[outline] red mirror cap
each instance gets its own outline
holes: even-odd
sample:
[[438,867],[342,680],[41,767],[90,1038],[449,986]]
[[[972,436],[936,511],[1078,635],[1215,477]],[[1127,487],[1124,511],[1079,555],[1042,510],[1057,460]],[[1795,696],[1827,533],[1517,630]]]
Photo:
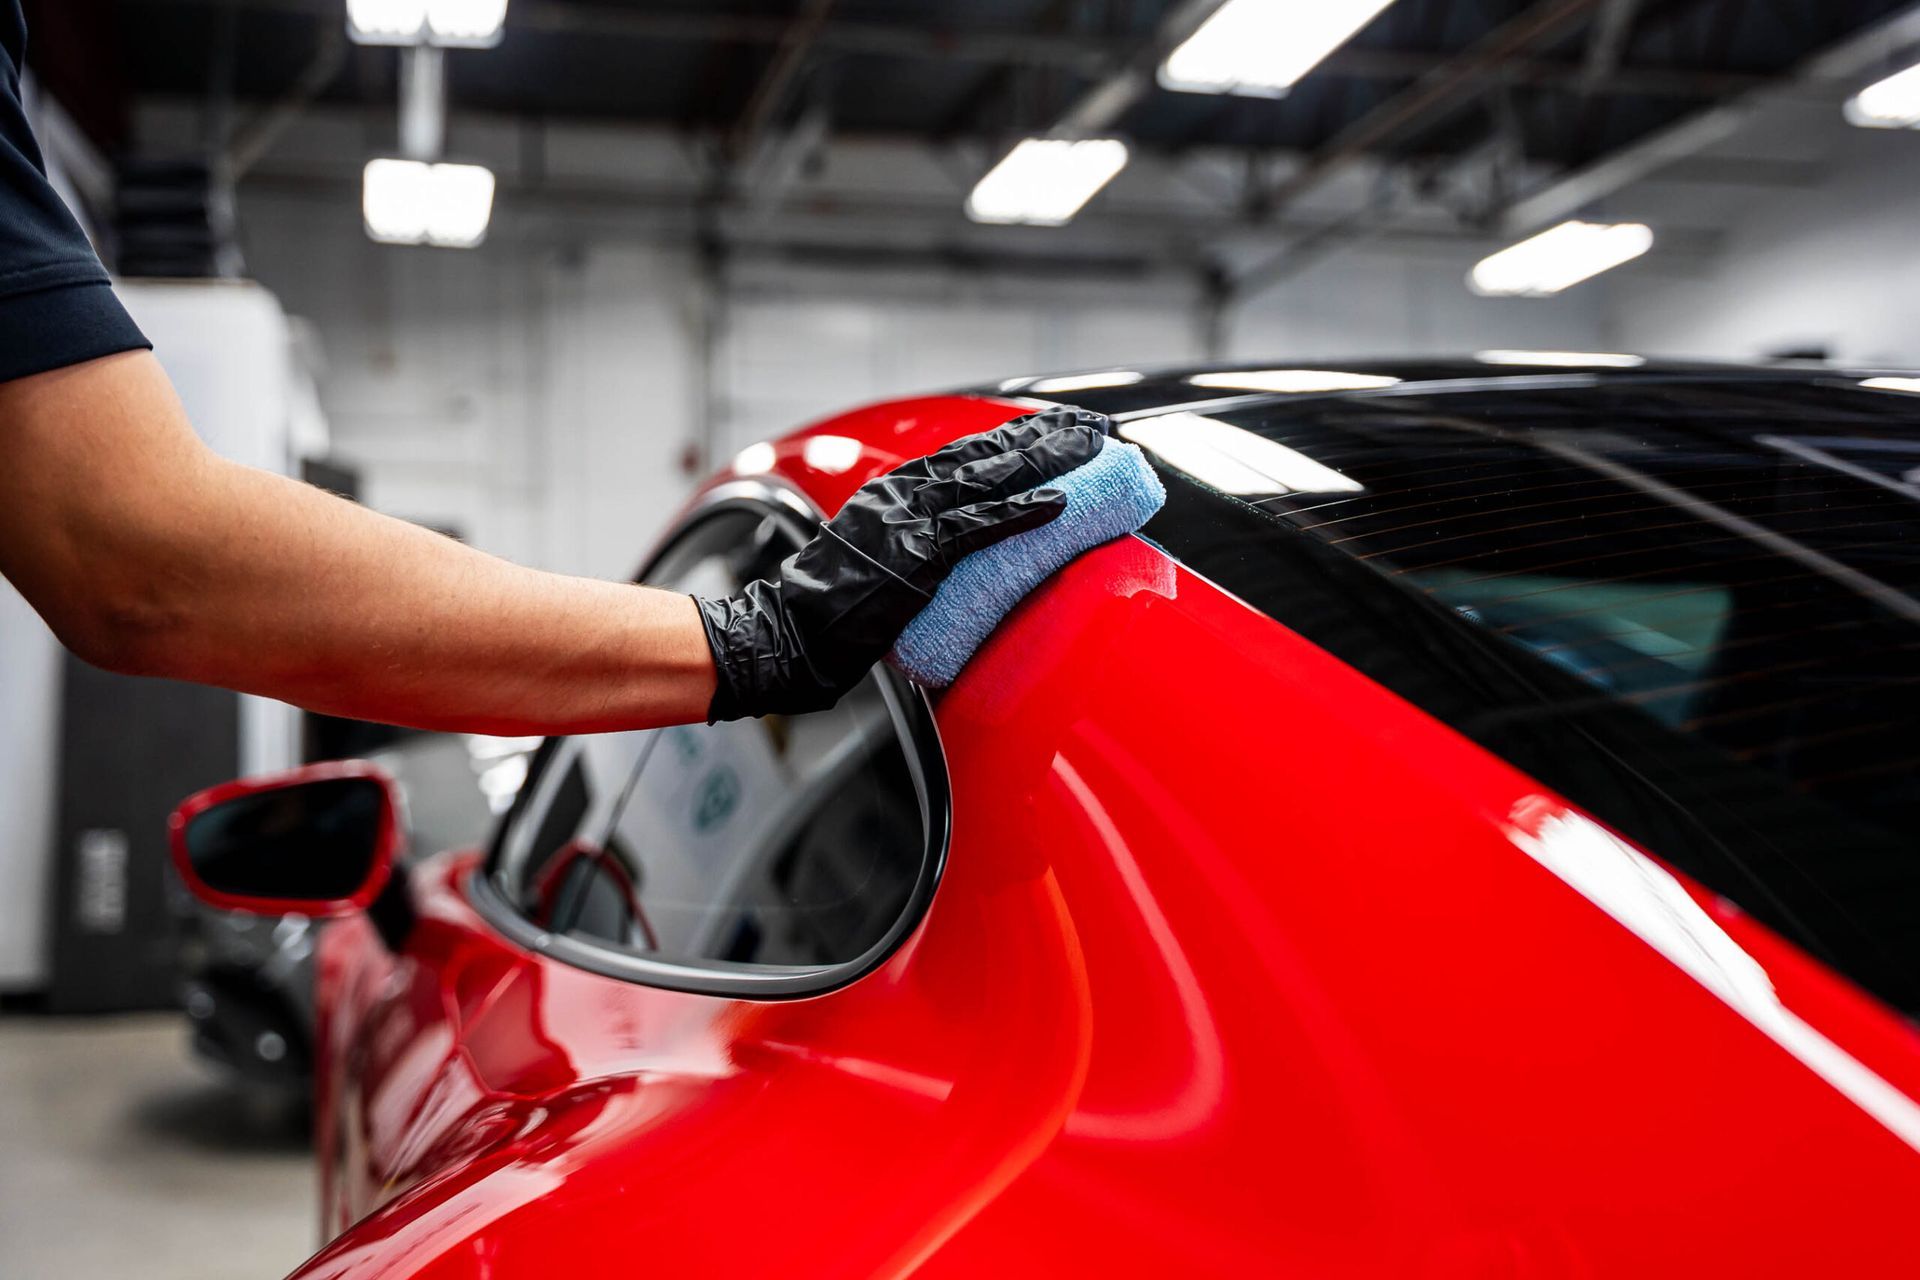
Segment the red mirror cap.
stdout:
[[[311,918],[330,918],[366,909],[385,889],[401,847],[398,792],[390,774],[368,760],[347,760],[308,764],[286,772],[232,780],[190,795],[175,807],[168,820],[169,846],[174,867],[196,899],[216,908],[265,915],[296,915]],[[204,810],[240,797],[310,783],[344,778],[364,778],[379,783],[384,796],[375,853],[368,875],[354,895],[332,900],[286,899],[234,894],[212,888],[199,877],[189,857],[186,840],[187,825]]]

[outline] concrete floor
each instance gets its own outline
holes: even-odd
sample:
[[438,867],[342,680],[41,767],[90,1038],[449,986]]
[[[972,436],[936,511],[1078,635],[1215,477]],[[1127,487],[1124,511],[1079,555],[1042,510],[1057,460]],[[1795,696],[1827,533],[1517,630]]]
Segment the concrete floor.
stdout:
[[298,1118],[243,1096],[188,1054],[184,1019],[176,1013],[81,1019],[0,1015],[0,1276],[10,1280],[89,1276],[141,1277],[146,1280],[274,1280],[298,1265],[316,1246],[312,1158]]

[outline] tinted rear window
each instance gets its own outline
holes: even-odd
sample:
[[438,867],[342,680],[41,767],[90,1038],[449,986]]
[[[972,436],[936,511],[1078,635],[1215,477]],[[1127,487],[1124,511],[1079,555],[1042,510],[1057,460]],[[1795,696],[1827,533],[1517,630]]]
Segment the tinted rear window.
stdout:
[[1679,380],[1304,400],[1137,421],[1122,430],[1160,450],[1174,493],[1149,533],[1185,561],[1503,755],[1902,1008],[1920,1009],[1920,791],[1914,737],[1920,704],[1920,396],[1810,383]]

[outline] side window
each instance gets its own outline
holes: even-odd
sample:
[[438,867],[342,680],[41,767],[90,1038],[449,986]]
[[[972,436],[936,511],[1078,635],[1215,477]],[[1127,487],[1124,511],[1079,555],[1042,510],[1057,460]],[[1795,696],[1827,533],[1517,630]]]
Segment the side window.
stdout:
[[[499,923],[592,968],[691,989],[756,989],[755,974],[807,977],[771,994],[805,994],[849,979],[879,960],[911,926],[930,895],[944,833],[944,793],[928,727],[916,724],[917,701],[905,684],[882,670],[828,711],[805,715],[549,740],[500,834],[478,902],[505,910]],[[645,575],[652,585],[705,594],[724,593],[770,571],[798,542],[786,517],[755,506],[732,506],[699,519]]]

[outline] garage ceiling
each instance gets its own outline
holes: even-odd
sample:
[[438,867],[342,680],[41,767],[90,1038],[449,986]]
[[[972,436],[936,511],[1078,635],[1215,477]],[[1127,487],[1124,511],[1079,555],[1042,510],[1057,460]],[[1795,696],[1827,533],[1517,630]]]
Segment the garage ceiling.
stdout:
[[[1195,6],[1182,0],[838,0],[512,0],[505,42],[495,50],[450,55],[451,105],[533,117],[610,119],[722,134],[774,126],[809,106],[824,106],[836,133],[950,141],[1048,128],[1110,78],[1147,67],[1146,83],[1118,116],[1102,123],[1150,150],[1220,147],[1316,153],[1357,141],[1363,151],[1400,157],[1458,155],[1504,130],[1531,160],[1564,169],[1586,164],[1708,104],[1783,76],[1816,52],[1907,6],[1887,0],[1399,0],[1282,100],[1169,93],[1152,84],[1150,68]],[[228,77],[240,99],[272,99],[289,91],[343,26],[343,0],[113,0],[128,86],[136,94],[201,94]],[[318,95],[321,102],[392,102],[397,64],[390,50],[363,49],[340,59]],[[1434,100],[1406,112],[1417,84]]]
[[[895,251],[938,265],[978,266],[982,254],[1019,253],[1018,265],[1111,276],[1118,256],[1139,269],[1193,270],[1219,305],[1272,286],[1347,245],[1378,234],[1506,239],[1594,207],[1639,178],[1689,157],[1690,171],[1732,190],[1801,182],[1807,164],[1705,155],[1764,102],[1820,97],[1835,120],[1841,97],[1920,43],[1918,0],[1398,0],[1280,99],[1174,93],[1156,85],[1154,69],[1216,6],[1217,0],[512,0],[498,48],[447,52],[448,102],[455,116],[514,120],[521,147],[577,124],[631,125],[682,140],[680,169],[554,178],[536,145],[502,173],[503,204],[513,211],[658,208],[706,246],[852,254],[870,266]],[[136,101],[202,104],[200,133],[225,140],[227,174],[334,191],[358,180],[359,149],[331,164],[286,160],[251,171],[285,126],[312,106],[365,109],[367,121],[391,120],[399,89],[396,51],[347,44],[344,0],[27,0],[45,80],[110,148]],[[1142,161],[1066,235],[969,225],[959,196],[1016,137],[1046,131],[1126,137]],[[819,163],[830,144],[872,141],[927,149],[884,199]],[[1713,229],[1661,228],[1669,248]]]

